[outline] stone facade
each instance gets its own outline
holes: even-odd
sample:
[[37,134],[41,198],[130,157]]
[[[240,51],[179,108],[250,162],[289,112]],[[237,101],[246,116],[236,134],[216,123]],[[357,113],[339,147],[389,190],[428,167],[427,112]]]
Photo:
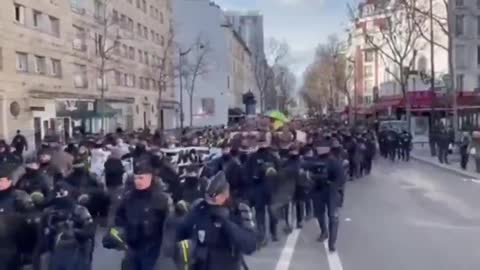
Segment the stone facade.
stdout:
[[[174,128],[176,109],[173,84],[157,75],[162,56],[168,57],[167,65],[171,67],[171,52],[164,53],[171,29],[171,8],[168,1],[152,0],[71,0],[67,1],[55,0],[5,0],[0,2],[0,118],[0,137],[10,140],[17,129],[21,129],[31,143],[40,141],[51,127],[65,136],[70,136],[74,128],[95,133],[102,129],[101,118],[104,118],[106,133],[118,127],[125,129],[156,128],[158,116],[163,115],[163,128]],[[159,102],[158,95],[161,91],[163,102]],[[102,91],[105,103],[102,107]]]

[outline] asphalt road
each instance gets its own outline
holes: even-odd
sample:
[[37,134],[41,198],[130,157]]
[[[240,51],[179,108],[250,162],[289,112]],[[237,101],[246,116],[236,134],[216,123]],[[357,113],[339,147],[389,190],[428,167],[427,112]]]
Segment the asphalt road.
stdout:
[[[275,270],[399,270],[476,270],[480,265],[480,190],[480,183],[418,161],[392,163],[384,160],[378,160],[371,176],[349,183],[347,187],[345,205],[341,212],[341,222],[336,254],[327,252],[324,244],[316,242],[319,232],[316,222],[312,221],[306,224],[303,230],[297,230],[288,236],[283,236],[280,242],[271,244],[247,260],[250,269]],[[121,253],[102,249],[98,243],[94,258],[94,269],[119,270]],[[165,260],[162,270],[173,269],[172,264]]]

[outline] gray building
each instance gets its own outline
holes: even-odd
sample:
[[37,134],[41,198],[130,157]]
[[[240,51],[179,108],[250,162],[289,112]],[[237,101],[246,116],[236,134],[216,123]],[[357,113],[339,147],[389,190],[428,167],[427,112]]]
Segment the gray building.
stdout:
[[259,54],[264,57],[264,37],[263,16],[260,12],[256,11],[240,12],[232,11],[225,12],[228,23],[230,23],[237,33],[239,33],[253,54]]

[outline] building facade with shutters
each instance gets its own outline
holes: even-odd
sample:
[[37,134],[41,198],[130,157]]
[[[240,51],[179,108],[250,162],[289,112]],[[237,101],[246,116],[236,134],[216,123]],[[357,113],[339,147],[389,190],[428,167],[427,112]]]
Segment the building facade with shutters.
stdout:
[[0,2],[0,53],[0,136],[9,140],[18,128],[22,130],[31,143],[38,142],[52,129],[66,139],[76,131],[98,134],[104,126],[104,132],[110,132],[119,127],[128,130],[143,128],[174,128],[179,104],[175,100],[172,76],[162,76],[173,72],[170,49],[165,52],[171,32],[171,8],[168,1],[148,0],[67,0],[40,0],[36,1],[16,0],[6,0]]

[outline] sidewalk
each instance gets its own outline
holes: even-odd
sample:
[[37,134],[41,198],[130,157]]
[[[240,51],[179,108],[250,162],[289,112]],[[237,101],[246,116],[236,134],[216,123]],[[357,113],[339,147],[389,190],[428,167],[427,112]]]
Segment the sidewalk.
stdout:
[[475,167],[474,160],[470,158],[467,166],[467,170],[461,169],[460,164],[460,156],[458,153],[450,154],[448,157],[449,164],[441,164],[436,156],[432,157],[430,153],[430,149],[428,144],[414,144],[413,149],[411,153],[412,158],[447,170],[452,171],[467,177],[476,178],[474,179],[480,178],[480,174],[475,172]]

